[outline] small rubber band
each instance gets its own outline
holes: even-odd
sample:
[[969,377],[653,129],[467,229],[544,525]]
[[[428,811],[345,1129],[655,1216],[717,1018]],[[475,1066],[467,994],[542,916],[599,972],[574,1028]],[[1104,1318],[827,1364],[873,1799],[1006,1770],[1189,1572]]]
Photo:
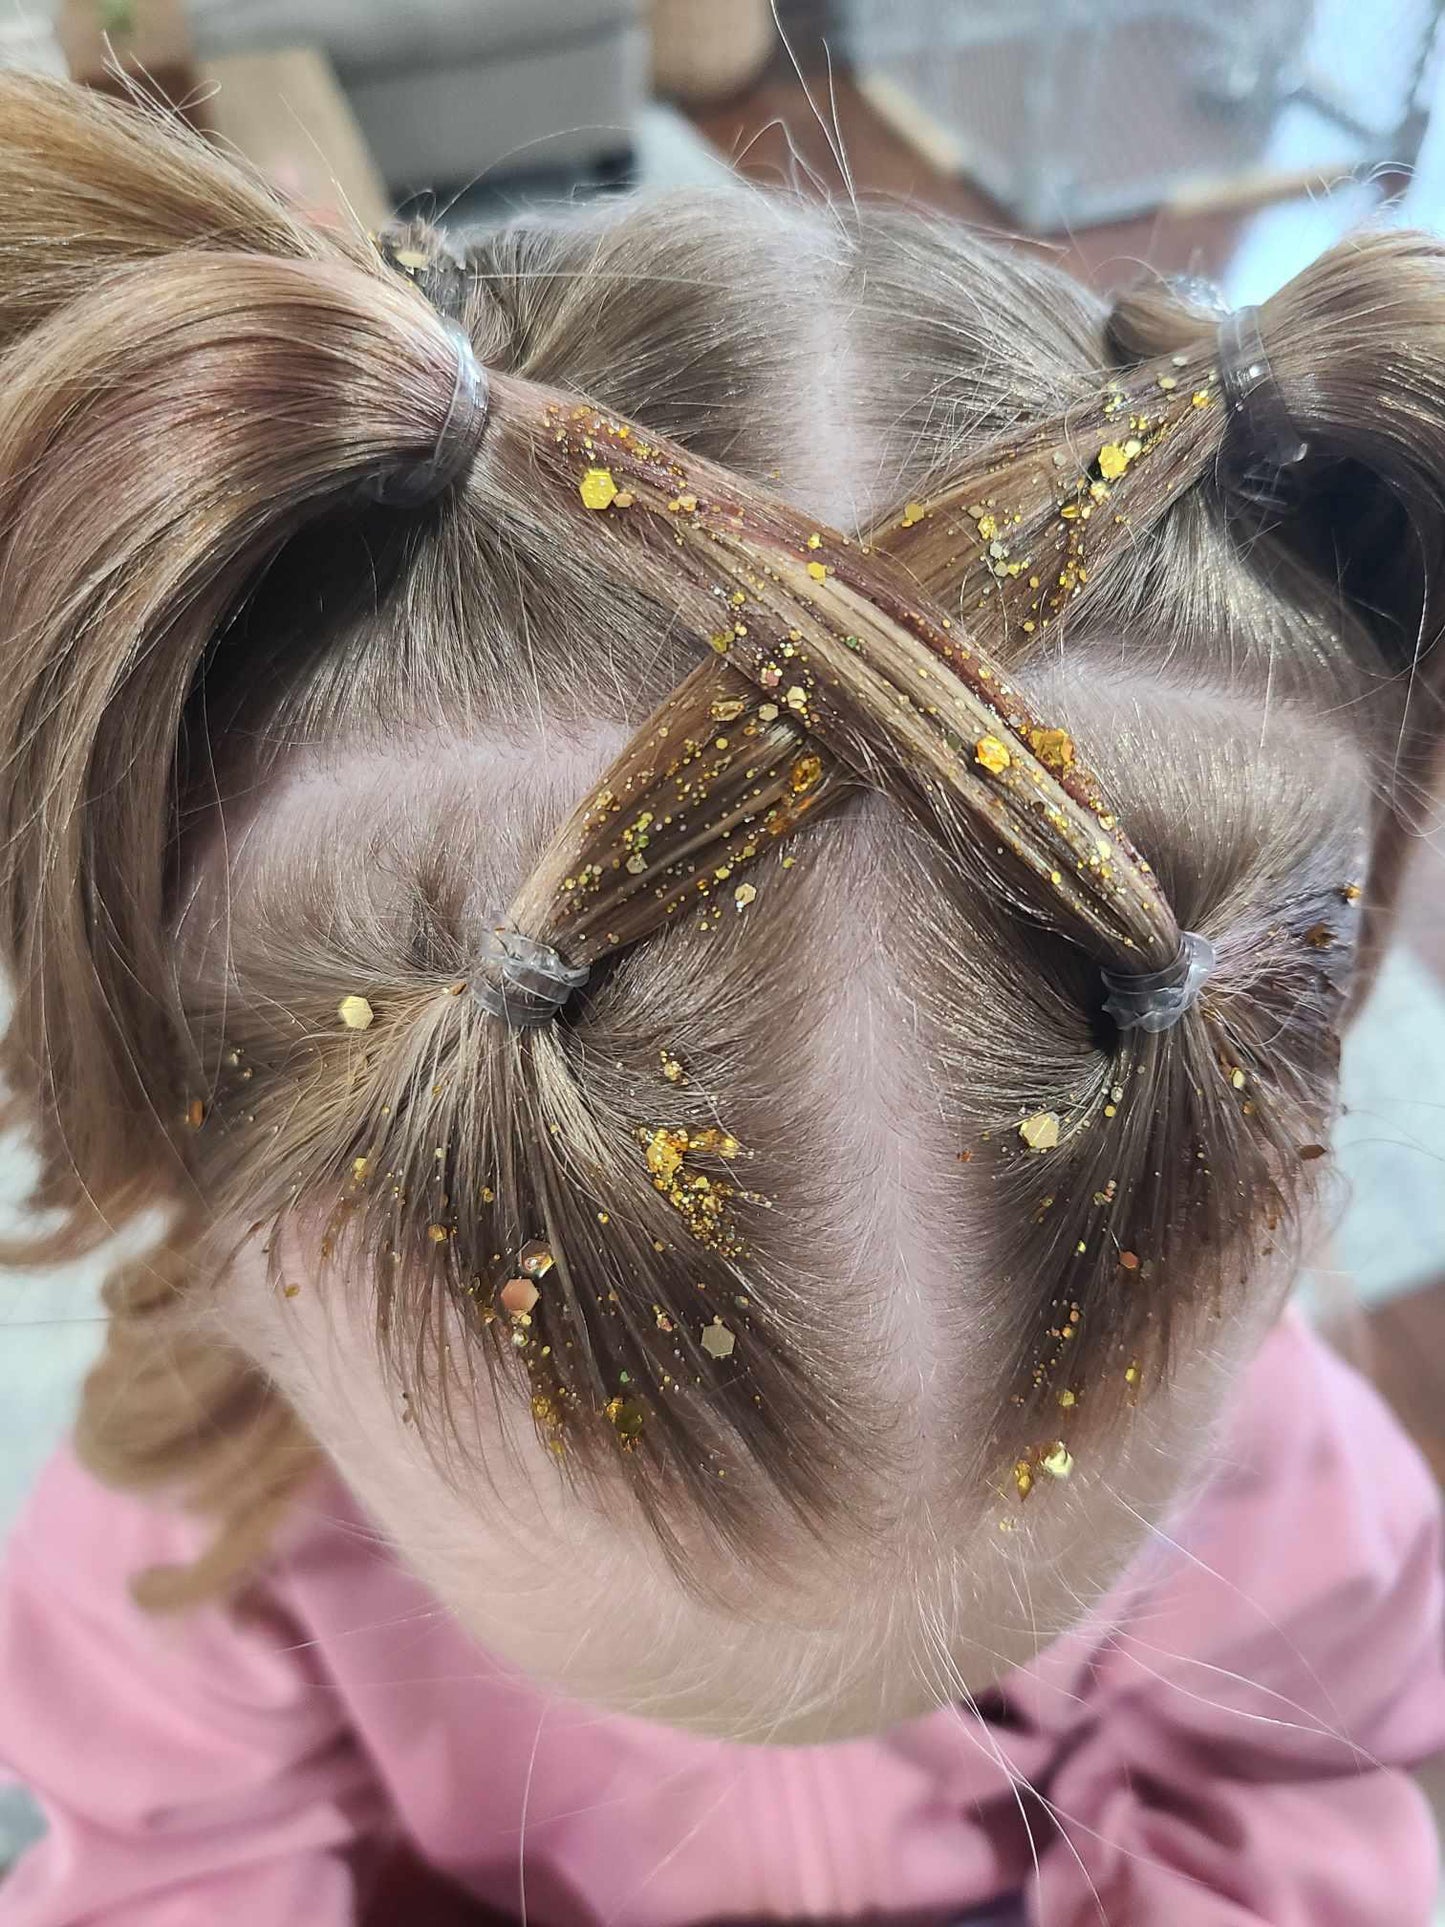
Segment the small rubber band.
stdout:
[[487,375],[465,330],[458,323],[446,322],[446,330],[456,349],[456,373],[452,395],[431,453],[415,461],[392,467],[363,485],[366,498],[391,507],[419,507],[446,493],[461,477],[474,458],[489,414],[489,385]]
[[1257,307],[1247,306],[1226,314],[1219,325],[1216,354],[1224,397],[1240,458],[1234,485],[1239,493],[1266,506],[1278,505],[1282,472],[1303,460],[1310,447],[1293,420],[1275,378],[1262,338]]
[[478,960],[483,969],[471,982],[472,994],[483,1009],[516,1030],[545,1025],[589,978],[589,966],[567,964],[555,948],[500,926],[487,931]]
[[1211,941],[1195,933],[1183,931],[1178,955],[1172,964],[1154,973],[1131,974],[1103,971],[1102,978],[1109,995],[1103,1006],[1121,1031],[1136,1028],[1155,1034],[1170,1029],[1193,1007],[1217,964],[1217,950]]

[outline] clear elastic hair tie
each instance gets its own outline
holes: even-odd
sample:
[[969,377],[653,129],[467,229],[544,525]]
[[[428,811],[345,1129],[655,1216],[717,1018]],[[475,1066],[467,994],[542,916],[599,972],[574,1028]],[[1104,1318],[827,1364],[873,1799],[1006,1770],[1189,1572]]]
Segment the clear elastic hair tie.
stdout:
[[498,926],[486,932],[478,960],[480,968],[471,981],[472,994],[483,1009],[516,1030],[545,1025],[590,976],[588,965],[569,965],[554,947]]
[[390,507],[419,507],[442,496],[460,479],[476,455],[489,412],[489,379],[468,334],[457,322],[444,323],[456,351],[456,373],[451,399],[430,454],[391,468],[368,480],[362,491],[365,498]]
[[1155,1034],[1172,1029],[1193,1006],[1217,964],[1215,944],[1197,933],[1182,932],[1179,954],[1171,965],[1153,973],[1133,974],[1105,971],[1101,973],[1109,994],[1103,1006],[1121,1031],[1136,1028]]
[[1216,355],[1222,387],[1236,449],[1234,491],[1266,508],[1279,507],[1284,499],[1286,472],[1305,458],[1310,449],[1289,412],[1273,372],[1262,338],[1257,307],[1247,306],[1226,314],[1219,324]]

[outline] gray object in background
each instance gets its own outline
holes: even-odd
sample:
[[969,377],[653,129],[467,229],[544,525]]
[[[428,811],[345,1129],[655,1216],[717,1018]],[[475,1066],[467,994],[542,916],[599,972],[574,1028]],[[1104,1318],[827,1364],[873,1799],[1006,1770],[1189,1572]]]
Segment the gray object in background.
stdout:
[[1026,229],[1047,231],[1122,218],[1162,204],[1219,205],[1292,193],[1372,164],[1412,162],[1424,131],[1440,0],[1209,0],[887,0],[839,0],[859,85],[877,109],[937,167],[972,178]]
[[649,88],[649,39],[638,0],[189,0],[197,49],[204,57],[315,45],[325,53],[339,77],[378,166],[394,192],[468,183],[487,174],[594,163],[630,152],[636,118]]

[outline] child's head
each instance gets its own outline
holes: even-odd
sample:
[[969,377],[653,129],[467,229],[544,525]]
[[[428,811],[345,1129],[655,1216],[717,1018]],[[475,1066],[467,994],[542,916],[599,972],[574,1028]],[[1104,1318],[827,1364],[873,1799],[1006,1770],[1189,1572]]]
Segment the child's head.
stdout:
[[[4,942],[17,981],[10,1072],[38,1113],[58,1251],[159,1202],[170,1237],[112,1283],[110,1349],[86,1392],[81,1449],[118,1483],[173,1488],[218,1519],[217,1548],[193,1574],[149,1576],[152,1603],[178,1603],[243,1575],[322,1446],[446,1603],[517,1661],[594,1697],[708,1728],[790,1737],[876,1723],[988,1678],[1070,1619],[1189,1476],[1230,1381],[1287,1284],[1319,1176],[1362,917],[1382,918],[1433,729],[1435,497],[1445,410],[1445,253],[1418,237],[1382,235],[1336,251],[1267,305],[1261,325],[1273,377],[1232,417],[1212,314],[1162,289],[1105,310],[1048,265],[915,215],[835,215],[752,194],[627,203],[506,228],[456,258],[419,230],[374,247],[312,230],[199,144],[46,83],[0,79],[0,602]],[[1184,936],[1214,971],[1171,1028],[1121,1025],[1105,981],[1173,970]],[[1263,504],[1253,437],[1284,410],[1309,451]],[[545,947],[541,976],[507,954],[517,935]]]

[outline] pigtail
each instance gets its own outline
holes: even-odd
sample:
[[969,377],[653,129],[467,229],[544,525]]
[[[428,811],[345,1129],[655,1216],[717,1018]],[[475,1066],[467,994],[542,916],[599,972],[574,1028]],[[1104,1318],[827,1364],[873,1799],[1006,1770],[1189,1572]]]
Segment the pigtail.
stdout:
[[[29,1085],[44,1089],[58,1145],[102,1219],[135,1207],[134,1169],[172,1170],[204,1085],[168,964],[168,891],[178,738],[193,680],[243,594],[300,523],[361,490],[406,488],[416,474],[430,478],[440,442],[454,461],[458,428],[475,439],[477,390],[461,388],[464,359],[444,328],[407,292],[346,265],[207,253],[120,268],[36,327],[8,353],[0,383],[0,641],[8,667],[0,708],[0,814],[5,850],[0,917],[16,978],[17,1012],[7,1049]],[[118,1146],[112,1119],[129,1116],[134,1137]]]
[[181,987],[174,952],[181,825],[204,817],[214,775],[204,755],[188,757],[198,683],[225,658],[232,621],[274,557],[307,521],[388,501],[404,510],[443,491],[471,461],[485,420],[485,385],[469,346],[391,276],[360,237],[320,237],[233,164],[180,130],[46,81],[0,76],[0,643],[6,667],[0,698],[0,935],[16,998],[4,1046],[9,1077],[44,1152],[37,1202],[64,1208],[60,1222],[6,1244],[12,1263],[52,1259],[94,1244],[144,1205],[163,1203],[169,1218],[161,1245],[120,1265],[108,1281],[109,1337],[82,1404],[76,1446],[97,1476],[134,1489],[185,1483],[192,1502],[227,1519],[227,1529],[193,1572],[143,1575],[137,1589],[150,1605],[177,1605],[235,1582],[314,1461],[314,1448],[260,1372],[195,1329],[194,1277],[216,1263],[211,1215],[192,1178],[215,1071]]
[[[1380,797],[1371,864],[1370,918],[1376,949],[1384,934],[1407,854],[1428,813],[1439,776],[1445,663],[1440,641],[1445,610],[1445,245],[1426,233],[1387,230],[1354,236],[1325,254],[1256,310],[1250,323],[1246,390],[1239,395],[1219,476],[1226,505],[1243,541],[1282,569],[1303,566],[1342,620],[1367,692],[1356,733],[1370,757]],[[1123,303],[1114,323],[1118,338],[1153,348],[1198,332],[1209,317],[1199,305],[1184,309],[1142,292]],[[1261,492],[1257,447],[1263,425],[1277,442],[1285,424],[1297,459],[1274,470],[1274,486]]]

